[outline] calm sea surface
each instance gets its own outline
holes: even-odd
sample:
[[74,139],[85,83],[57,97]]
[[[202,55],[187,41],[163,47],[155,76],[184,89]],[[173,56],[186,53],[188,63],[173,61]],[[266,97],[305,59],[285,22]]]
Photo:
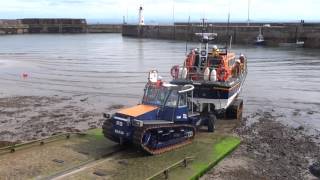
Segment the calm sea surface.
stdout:
[[[69,95],[73,96],[77,95],[118,99],[121,104],[138,102],[142,94],[143,88],[147,80],[147,71],[153,68],[158,69],[164,79],[170,80],[169,71],[172,66],[183,62],[185,55],[185,43],[173,41],[129,38],[123,37],[119,34],[81,34],[79,35],[20,35],[0,36],[0,97],[35,95],[36,96]],[[308,131],[320,130],[320,51],[316,49],[298,49],[270,48],[234,46],[233,50],[238,54],[243,53],[248,57],[249,72],[242,95],[245,101],[247,118],[254,119],[256,113],[270,112],[278,121],[295,126],[304,125]],[[26,78],[21,77],[23,73],[28,74]],[[198,44],[189,44],[190,48],[195,46]]]

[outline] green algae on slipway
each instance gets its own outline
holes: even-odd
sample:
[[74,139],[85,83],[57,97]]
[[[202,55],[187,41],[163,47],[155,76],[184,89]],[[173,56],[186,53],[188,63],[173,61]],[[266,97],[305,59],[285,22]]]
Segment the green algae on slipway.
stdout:
[[16,145],[17,149],[14,153],[4,153],[0,155],[0,177],[9,178],[27,179],[36,178],[45,178],[70,168],[78,166],[89,161],[93,161],[96,159],[109,152],[115,151],[118,146],[110,141],[100,138],[93,134],[88,133],[87,135],[73,135],[69,138],[59,138],[50,142],[46,141],[42,146],[39,142],[23,145]]
[[226,121],[222,120],[217,122],[218,127],[215,133],[199,132],[192,143],[181,148],[162,154],[154,156],[150,156],[131,146],[122,147],[104,138],[102,133],[102,129],[92,129],[82,134],[73,134],[68,138],[60,137],[53,140],[43,140],[43,145],[40,145],[41,140],[27,145],[16,145],[17,150],[13,153],[6,152],[0,155],[0,177],[13,177],[25,179],[36,178],[40,179],[44,178],[75,179],[95,179],[100,177],[114,179],[147,179],[160,172],[160,175],[152,179],[163,178],[163,170],[175,163],[182,160],[187,157],[193,157],[186,168],[181,165],[169,170],[169,177],[176,179],[186,179],[197,178],[221,160],[240,143],[240,139],[229,135],[232,130],[235,126],[237,121]]
[[[138,151],[133,148],[129,148],[120,155],[103,163],[99,163],[99,165],[87,169],[83,171],[65,178],[68,179],[78,179],[80,178],[89,179],[97,177],[97,172],[103,172],[103,177],[114,179],[147,179],[152,177],[152,179],[163,179],[164,177],[162,171],[173,164],[187,157],[194,157],[193,161],[189,162],[186,168],[181,165],[169,170],[169,177],[173,179],[196,179],[206,172],[236,148],[240,143],[240,139],[220,132],[212,133],[214,134],[201,132],[195,139],[192,144],[183,147],[176,150],[155,156],[150,156]],[[159,177],[154,175],[159,173]]]

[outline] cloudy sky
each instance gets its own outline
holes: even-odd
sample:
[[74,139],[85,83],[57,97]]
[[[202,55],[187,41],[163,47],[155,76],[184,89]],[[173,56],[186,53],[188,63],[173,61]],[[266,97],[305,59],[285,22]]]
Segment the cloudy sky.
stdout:
[[320,21],[320,0],[240,0],[0,0],[0,19],[31,18],[85,18],[91,20],[107,22],[122,22],[123,16],[128,19],[128,21],[132,23],[137,21],[138,12],[138,8],[140,4],[144,6],[144,10],[145,21],[151,23],[165,22],[169,23],[173,21],[187,21],[190,15],[192,21],[197,21],[204,16],[210,21],[226,21],[229,9],[232,21],[246,21],[248,12],[248,1],[250,1],[250,19],[253,21],[298,21],[303,18],[306,21]]

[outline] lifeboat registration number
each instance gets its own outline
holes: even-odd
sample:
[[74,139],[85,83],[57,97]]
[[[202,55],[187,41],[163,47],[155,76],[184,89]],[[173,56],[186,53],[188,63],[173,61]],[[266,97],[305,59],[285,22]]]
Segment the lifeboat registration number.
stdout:
[[116,135],[117,134],[124,135],[125,134],[124,131],[123,131],[116,129],[115,130]]

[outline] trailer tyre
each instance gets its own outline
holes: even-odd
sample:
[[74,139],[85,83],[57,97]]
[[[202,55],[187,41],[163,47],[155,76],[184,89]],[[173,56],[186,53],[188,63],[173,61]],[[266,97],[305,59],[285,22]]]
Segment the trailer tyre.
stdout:
[[241,120],[242,120],[243,104],[243,100],[241,99],[237,99],[227,108],[226,113],[226,115],[228,119],[236,119],[240,121]]
[[236,114],[238,115],[236,116],[238,121],[241,121],[242,119],[243,106],[243,102],[242,99],[237,108],[237,113]]
[[215,130],[215,123],[217,119],[215,115],[213,114],[209,114],[208,121],[208,126],[207,124],[208,128],[208,132],[214,132]]

